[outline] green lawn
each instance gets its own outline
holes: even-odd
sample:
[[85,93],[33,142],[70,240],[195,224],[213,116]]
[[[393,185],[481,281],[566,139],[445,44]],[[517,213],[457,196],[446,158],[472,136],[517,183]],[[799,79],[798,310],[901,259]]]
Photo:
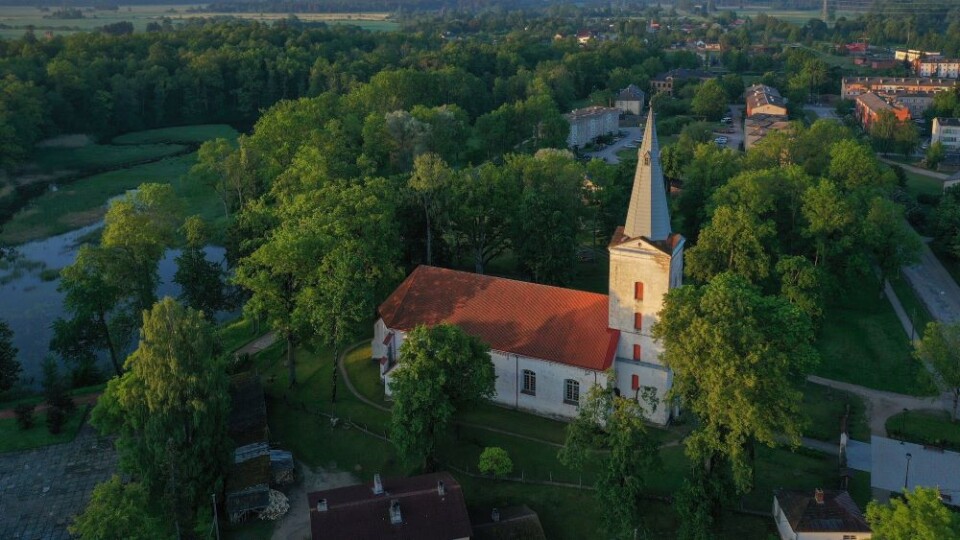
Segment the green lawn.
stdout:
[[[0,410],[5,409],[12,408],[22,403],[29,403],[38,404],[44,401],[44,397],[29,390],[30,394],[22,397],[0,401]],[[95,393],[102,392],[106,386],[106,383],[76,388],[67,391],[69,395],[75,397],[82,396]]]
[[827,305],[816,344],[822,360],[813,373],[821,376],[877,389],[913,395],[934,395],[936,390],[927,373],[920,364],[912,359],[910,342],[886,297],[878,297],[878,286],[874,280],[866,280],[860,288],[848,288],[844,296],[834,298]]
[[840,431],[840,420],[849,407],[848,429],[850,437],[857,440],[868,441],[870,436],[869,427],[866,420],[864,403],[860,396],[813,383],[806,383],[803,391],[804,395],[803,408],[809,420],[808,426],[804,431],[804,436],[823,441],[838,442]]
[[24,431],[20,430],[16,423],[16,419],[0,419],[0,453],[24,450],[44,446],[72,441],[79,430],[81,422],[85,415],[83,406],[79,408],[70,416],[59,434],[55,435],[50,434],[45,423],[45,412],[34,412],[34,425],[31,429]]
[[907,181],[907,190],[915,196],[921,194],[925,194],[935,196],[941,195],[943,191],[943,180],[924,175],[918,174],[908,170],[904,170]]
[[198,144],[210,139],[221,138],[232,140],[238,138],[238,133],[233,127],[223,124],[204,124],[200,125],[193,125],[155,129],[129,133],[115,137],[111,142],[115,145],[141,145],[157,143],[169,143]]
[[260,336],[252,320],[243,316],[234,319],[226,321],[220,324],[217,329],[219,338],[221,342],[224,352],[231,353],[237,349]]
[[909,411],[905,413],[900,413],[889,418],[886,423],[886,431],[891,438],[900,439],[903,433],[905,440],[922,444],[941,445],[960,451],[960,422],[953,422],[949,413],[945,411]]
[[169,156],[183,151],[188,147],[178,144],[147,144],[124,146],[90,144],[74,148],[52,147],[39,147],[31,155],[30,162],[44,171],[72,171],[76,172],[108,170],[148,160]]
[[906,278],[900,275],[890,280],[891,285],[893,289],[912,322],[915,328],[916,334],[915,338],[920,338],[927,324],[934,321],[926,306],[918,296]]

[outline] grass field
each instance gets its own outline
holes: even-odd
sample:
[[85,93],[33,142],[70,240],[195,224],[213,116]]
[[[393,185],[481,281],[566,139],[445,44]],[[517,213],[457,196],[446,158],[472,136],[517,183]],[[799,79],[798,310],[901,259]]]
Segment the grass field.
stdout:
[[905,170],[907,182],[907,190],[915,196],[919,194],[925,194],[935,196],[941,195],[943,191],[943,180]]
[[[728,5],[724,4],[717,6],[717,11],[733,11],[740,17],[744,18],[749,17],[753,18],[762,13],[780,20],[794,24],[801,25],[805,24],[811,19],[820,19],[821,14],[820,10],[791,10],[773,9],[767,6],[746,6],[742,8],[737,5]],[[851,11],[837,11],[836,18],[842,17],[854,18],[860,13]]]
[[865,406],[863,400],[857,395],[812,383],[806,383],[804,390],[803,409],[810,422],[804,432],[804,436],[819,440],[833,442],[839,441],[840,431],[840,422],[849,405],[848,432],[851,438],[863,441],[869,440],[870,433],[865,414]]
[[891,285],[915,328],[916,334],[915,338],[920,339],[927,324],[934,321],[926,306],[918,296],[908,281],[901,275],[890,280]]
[[45,412],[34,412],[34,426],[27,431],[20,430],[16,423],[16,419],[0,419],[0,453],[24,450],[44,446],[72,441],[80,428],[81,422],[85,415],[84,408],[80,407],[69,416],[60,433],[55,435],[50,434],[45,423]]
[[132,146],[125,146],[90,144],[75,148],[68,148],[46,147],[38,148],[32,153],[29,162],[44,172],[60,172],[67,171],[80,173],[84,171],[117,168],[147,160],[170,156],[184,151],[187,147],[179,144],[163,144],[157,143]]
[[902,434],[905,434],[905,440],[922,444],[928,444],[947,447],[956,450],[960,450],[960,422],[953,422],[949,413],[945,411],[909,411],[890,417],[886,423],[886,431],[890,437],[900,439]]
[[223,124],[203,124],[155,129],[123,134],[112,139],[112,145],[144,145],[162,143],[197,144],[216,138],[236,139],[239,134],[233,127]]
[[[84,9],[84,18],[71,20],[42,18],[55,10],[45,12],[36,7],[28,6],[0,6],[0,25],[5,25],[0,30],[0,37],[13,39],[23,36],[28,27],[34,27],[36,34],[41,35],[48,31],[55,35],[65,35],[83,31],[91,31],[104,25],[124,21],[132,22],[136,31],[144,31],[148,23],[167,18],[178,24],[190,19],[233,17],[268,22],[288,18],[292,14],[284,13],[190,13],[189,10],[194,9],[200,5],[142,5],[140,6],[124,6],[117,10]],[[330,24],[350,24],[374,31],[391,31],[399,29],[399,23],[389,19],[387,13],[299,13],[294,15],[303,22],[322,22]]]
[[821,362],[814,372],[818,375],[877,389],[913,395],[934,395],[936,390],[926,371],[920,364],[912,359],[909,339],[886,298],[878,296],[877,283],[870,279],[858,288],[847,288],[844,298],[835,298],[827,305],[816,345],[821,355]]

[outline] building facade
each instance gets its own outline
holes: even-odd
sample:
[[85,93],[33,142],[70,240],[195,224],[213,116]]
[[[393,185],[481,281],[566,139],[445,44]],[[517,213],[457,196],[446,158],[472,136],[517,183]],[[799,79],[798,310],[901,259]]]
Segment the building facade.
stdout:
[[858,96],[855,101],[855,115],[861,126],[865,131],[870,129],[871,125],[876,121],[880,114],[885,111],[890,112],[898,121],[906,121],[910,119],[910,112],[906,107],[890,105],[887,101],[872,93],[866,93]]
[[762,114],[783,116],[787,115],[786,101],[776,89],[762,84],[751,85],[745,92],[746,116],[748,117],[758,114]]
[[610,259],[609,294],[605,295],[420,265],[380,306],[372,343],[372,355],[379,361],[386,395],[391,396],[391,378],[404,367],[400,352],[407,333],[419,325],[454,324],[488,344],[496,375],[494,402],[545,416],[569,419],[575,417],[586,394],[594,385],[615,387],[622,395],[643,401],[647,420],[665,425],[676,411],[665,398],[673,383],[673,374],[661,361],[662,346],[650,335],[667,291],[682,284],[684,237],[671,231],[665,183],[660,162],[654,115],[650,110],[641,147],[625,225],[616,229],[609,245]]
[[960,118],[946,118],[938,117],[933,119],[931,137],[931,144],[939,142],[943,145],[946,151],[954,153],[960,152]]
[[675,82],[686,80],[695,80],[704,81],[717,77],[713,74],[705,71],[692,69],[678,68],[661,74],[650,81],[651,89],[651,94],[655,94],[663,92],[672,95],[673,93]]
[[957,79],[960,75],[960,59],[949,59],[945,58],[925,59],[916,60],[915,65],[917,75],[921,77],[927,77],[951,79]]
[[570,126],[567,144],[570,148],[581,148],[601,136],[612,134],[618,131],[620,110],[616,108],[594,106],[576,110],[564,115]]
[[641,115],[645,101],[645,93],[636,86],[631,84],[618,92],[615,101],[615,107],[625,114]]
[[886,97],[900,94],[913,95],[934,95],[938,93],[951,90],[957,86],[957,81],[949,79],[927,78],[881,77],[844,77],[842,81],[841,96],[845,99],[854,99],[858,96],[869,92]]
[[781,540],[868,540],[872,538],[872,532],[859,508],[846,491],[834,490],[781,490],[775,492],[773,504],[773,514]]
[[781,131],[789,129],[791,125],[787,117],[783,115],[755,114],[745,119],[744,124],[744,149],[749,150],[765,138],[770,133],[776,131]]

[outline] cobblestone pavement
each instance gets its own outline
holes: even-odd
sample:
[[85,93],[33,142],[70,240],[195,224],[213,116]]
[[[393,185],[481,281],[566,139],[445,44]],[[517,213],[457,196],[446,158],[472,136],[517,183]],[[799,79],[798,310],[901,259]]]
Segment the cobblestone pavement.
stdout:
[[117,457],[111,439],[99,437],[91,426],[85,424],[73,442],[13,453],[0,454],[0,540],[65,540],[70,538],[66,528],[72,517],[84,508],[95,485],[109,478],[115,472]]

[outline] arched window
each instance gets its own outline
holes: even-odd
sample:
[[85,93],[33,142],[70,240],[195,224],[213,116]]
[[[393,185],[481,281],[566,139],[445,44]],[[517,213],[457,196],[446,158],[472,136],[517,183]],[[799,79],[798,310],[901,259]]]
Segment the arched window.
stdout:
[[536,395],[536,374],[533,370],[522,370],[522,388],[521,392],[525,394],[532,395]]
[[649,151],[647,152],[645,152],[643,156],[644,165],[650,166],[650,155]]
[[580,393],[578,380],[566,379],[564,383],[564,403],[575,405],[579,405],[579,399]]

